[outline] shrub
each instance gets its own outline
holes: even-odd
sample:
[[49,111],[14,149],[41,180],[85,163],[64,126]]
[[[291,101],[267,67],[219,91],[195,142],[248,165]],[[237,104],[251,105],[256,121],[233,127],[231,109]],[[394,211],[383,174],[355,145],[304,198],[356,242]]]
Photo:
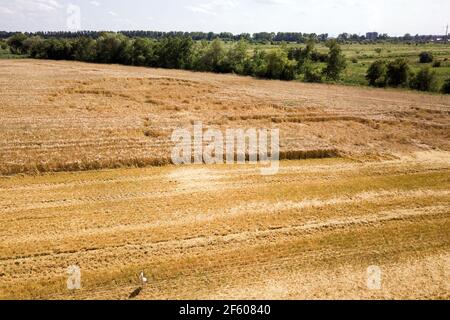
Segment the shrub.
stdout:
[[196,54],[195,63],[195,69],[200,71],[219,72],[229,71],[228,70],[224,70],[226,53],[224,44],[225,43],[221,40],[217,38],[210,43],[203,42],[201,47]]
[[45,40],[39,37],[40,36],[36,36],[26,39],[23,43],[23,48],[28,52],[31,57],[36,58],[48,58],[47,50],[48,51],[49,50],[48,45],[45,41]]
[[265,61],[265,51],[259,49],[255,49],[250,64],[246,66],[245,74],[260,77],[264,77],[266,68]]
[[265,77],[270,79],[291,80],[295,79],[295,73],[296,65],[295,61],[289,60],[286,52],[280,49],[276,49],[266,54],[264,58],[265,60],[265,64],[266,68]]
[[421,52],[419,56],[419,62],[422,63],[432,63],[434,58],[432,53],[430,52]]
[[387,75],[387,84],[391,86],[397,87],[402,86],[408,86],[411,74],[411,70],[407,60],[399,58],[395,60],[388,63],[386,75]]
[[164,38],[158,42],[155,48],[155,55],[157,58],[156,64],[158,67],[174,69],[188,69],[192,68],[193,62],[194,41],[189,37],[183,36],[181,37],[170,37]]
[[25,34],[21,33],[16,33],[7,40],[7,43],[10,48],[11,52],[15,54],[23,54],[27,53],[25,49],[23,47],[23,42],[28,38]]
[[358,63],[358,59],[355,57],[353,58],[351,59],[353,60],[351,60],[353,64],[357,64]]
[[131,64],[131,52],[132,50],[130,40],[122,34],[110,33],[104,33],[97,39],[96,44],[96,58],[98,62],[107,63],[116,63]]
[[385,87],[387,84],[387,62],[384,60],[378,60],[374,62],[373,62],[368,69],[366,76],[366,78],[371,86],[381,87]]
[[437,91],[437,82],[436,73],[429,68],[430,67],[426,67],[424,68],[423,68],[415,75],[411,81],[411,88],[422,91]]
[[335,80],[333,81],[339,80],[341,74],[346,67],[346,59],[341,50],[339,43],[335,40],[332,40],[327,43],[327,47],[329,48],[329,52],[327,60],[327,65],[324,71],[324,75],[330,80]]
[[313,51],[311,54],[311,60],[314,62],[321,62],[323,63],[327,61],[328,57],[328,55],[324,53],[321,53],[317,51]]
[[226,65],[225,69],[227,69],[232,72],[239,74],[244,74],[246,67],[249,62],[247,53],[248,49],[248,44],[246,40],[242,39],[234,45],[227,53],[226,55],[224,64]]
[[433,67],[436,68],[440,68],[441,66],[441,61],[436,61],[433,63]]
[[157,66],[156,62],[157,58],[155,51],[156,47],[154,41],[149,39],[143,38],[138,38],[134,40],[132,47],[132,61],[133,65],[142,66]]
[[307,82],[314,83],[318,83],[322,82],[322,71],[317,67],[316,67],[311,63],[306,63],[303,67],[304,77],[304,81]]
[[96,61],[97,53],[97,46],[96,41],[90,38],[85,37],[81,37],[74,41],[75,42],[73,46],[74,46],[74,54],[75,60],[82,61],[92,62]]
[[447,79],[446,79],[442,87],[441,92],[445,94],[450,94],[450,78],[449,78]]
[[47,50],[47,58],[49,59],[60,60],[70,60],[74,59],[74,55],[72,43],[71,41],[64,39],[50,39],[48,40],[44,40],[45,44],[45,46],[44,46]]

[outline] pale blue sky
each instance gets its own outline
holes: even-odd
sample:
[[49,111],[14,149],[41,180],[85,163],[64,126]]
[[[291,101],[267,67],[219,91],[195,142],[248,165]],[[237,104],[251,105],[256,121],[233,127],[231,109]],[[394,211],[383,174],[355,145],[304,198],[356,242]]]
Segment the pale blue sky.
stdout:
[[445,25],[450,22],[450,0],[299,0],[168,0],[162,1],[150,0],[0,0],[0,30],[17,31],[67,30],[67,6],[71,4],[79,6],[81,11],[81,30],[124,30],[193,31],[227,31],[235,33],[266,31],[285,31],[327,33],[334,35],[344,32],[363,34],[368,31],[376,31],[393,35],[402,35],[408,32],[414,34],[443,34]]

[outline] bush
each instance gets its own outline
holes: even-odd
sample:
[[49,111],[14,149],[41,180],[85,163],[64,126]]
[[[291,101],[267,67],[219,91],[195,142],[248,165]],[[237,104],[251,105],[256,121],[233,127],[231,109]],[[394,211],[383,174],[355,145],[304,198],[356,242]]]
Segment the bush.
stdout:
[[149,39],[143,38],[138,38],[134,40],[132,47],[132,64],[138,66],[157,66],[157,57],[155,52],[156,48],[154,41]]
[[313,51],[312,53],[311,51],[311,60],[314,62],[321,62],[323,63],[327,61],[328,57],[328,55],[324,53],[321,53],[317,51]]
[[443,85],[441,91],[442,93],[446,94],[450,94],[450,77],[448,80],[447,78]]
[[422,63],[432,63],[434,58],[432,53],[430,52],[421,52],[419,56],[419,62]]
[[6,43],[2,42],[1,45],[1,49],[6,50],[8,49],[8,45]]
[[327,79],[335,81],[340,79],[341,74],[346,67],[346,59],[342,52],[338,42],[336,40],[332,40],[327,43],[327,47],[329,48],[329,52],[327,60],[327,65],[324,70],[324,74],[327,78]]
[[255,49],[251,61],[250,65],[247,66],[247,70],[245,70],[245,74],[260,77],[265,77],[266,69],[266,65],[265,58],[266,52],[262,50],[258,49]]
[[96,44],[96,61],[103,63],[114,63],[131,64],[131,44],[129,39],[121,34],[111,33],[104,33],[97,39]]
[[304,76],[304,81],[307,82],[314,83],[318,83],[322,82],[322,71],[317,67],[316,67],[311,63],[306,63],[303,68]]
[[441,61],[436,61],[433,63],[433,67],[436,68],[440,68],[441,66]]
[[224,64],[226,65],[225,69],[238,74],[244,74],[247,65],[249,64],[247,52],[248,50],[248,44],[246,40],[242,39],[234,45],[227,53],[226,55]]
[[45,46],[44,46],[47,50],[47,58],[49,59],[60,60],[73,60],[74,58],[73,45],[71,41],[64,39],[51,39],[47,40],[44,40],[45,44]]
[[171,37],[165,38],[160,41],[156,47],[155,55],[158,57],[157,64],[158,67],[174,69],[190,69],[193,64],[193,57],[194,41],[190,37],[186,37]]
[[422,69],[412,78],[411,83],[411,88],[422,91],[437,91],[437,82],[436,73],[429,68],[430,67],[426,67]]
[[47,52],[49,49],[47,44],[44,39],[40,38],[39,36],[35,36],[27,39],[23,42],[23,46],[24,50],[26,50],[31,57],[36,58],[48,58],[48,54]]
[[388,63],[387,68],[386,74],[387,78],[387,84],[394,87],[404,86],[408,86],[411,75],[411,70],[407,60],[399,58],[395,60]]
[[373,62],[368,69],[366,76],[366,78],[368,81],[370,86],[383,87],[387,86],[387,62],[383,60],[378,60],[374,62]]
[[266,68],[265,73],[265,77],[270,79],[291,80],[295,79],[295,73],[296,65],[295,61],[289,60],[286,52],[280,49],[276,49],[266,54],[264,58],[265,60],[265,64]]
[[82,37],[76,40],[73,46],[75,60],[81,61],[92,62],[96,61],[97,53],[97,46],[96,41],[90,38]]
[[202,46],[196,54],[195,62],[194,63],[195,67],[194,68],[199,71],[218,72],[225,72],[231,70],[226,70],[225,62],[226,52],[224,42],[217,38],[210,43],[204,42],[201,44]]
[[7,43],[10,48],[11,52],[14,54],[25,54],[27,53],[25,49],[23,47],[23,42],[28,38],[25,34],[21,33],[16,33],[7,40]]

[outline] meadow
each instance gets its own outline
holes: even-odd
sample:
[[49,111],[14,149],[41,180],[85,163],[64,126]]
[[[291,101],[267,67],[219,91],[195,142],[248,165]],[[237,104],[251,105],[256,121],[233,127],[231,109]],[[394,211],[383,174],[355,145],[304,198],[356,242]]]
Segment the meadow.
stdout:
[[[367,86],[368,83],[365,77],[369,66],[377,59],[393,60],[400,58],[407,59],[414,73],[426,66],[430,67],[435,71],[440,85],[442,85],[445,80],[450,78],[450,45],[446,45],[441,43],[398,43],[381,42],[377,43],[367,43],[363,44],[355,43],[347,43],[341,44],[342,51],[347,59],[347,67],[338,83],[352,85]],[[434,55],[435,61],[440,61],[442,66],[433,68],[433,63],[419,63],[419,54],[422,52],[430,52]],[[272,50],[281,46],[280,44],[270,45],[272,44],[253,44],[252,49]],[[321,53],[326,54],[329,49],[322,43],[318,43],[315,48]],[[302,45],[290,43],[283,45],[289,48],[305,48],[306,45]]]

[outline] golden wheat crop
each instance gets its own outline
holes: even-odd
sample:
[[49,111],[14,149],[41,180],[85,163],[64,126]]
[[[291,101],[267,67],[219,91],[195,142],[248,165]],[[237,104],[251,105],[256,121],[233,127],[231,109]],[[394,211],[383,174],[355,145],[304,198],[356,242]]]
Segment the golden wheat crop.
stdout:
[[133,166],[138,167],[170,163],[171,135],[174,128],[191,126],[196,120],[211,128],[281,128],[281,151],[285,158],[292,159],[337,154],[360,158],[389,158],[411,152],[427,150],[450,150],[450,97],[399,91],[259,80],[244,77],[119,66],[111,66],[66,62],[22,60],[18,61],[2,60],[0,64],[0,174],[58,171],[70,171]]
[[[432,158],[422,154],[422,158],[363,163],[340,159],[293,161],[283,162],[280,173],[272,177],[262,177],[255,166],[196,166],[131,169],[78,173],[60,173],[35,177],[0,178],[1,199],[0,298],[81,299],[126,299],[139,285],[137,275],[143,269],[150,282],[137,298],[165,299],[268,298],[278,299],[351,298],[449,298],[450,254],[450,181],[450,163],[447,154],[436,155]],[[69,265],[79,265],[82,271],[82,291],[70,292],[65,288],[66,270]],[[379,265],[384,273],[382,291],[372,291],[366,288],[366,269],[372,265]]]
[[[260,80],[238,76],[41,60],[0,61],[0,283],[0,299],[128,299],[134,291],[139,299],[450,299],[450,97],[412,92]],[[281,132],[281,167],[278,175],[262,177],[258,165],[170,166],[171,132],[177,127],[188,127],[199,121],[212,128],[279,128]],[[82,290],[70,291],[66,288],[67,268],[74,265],[81,267]],[[382,271],[381,290],[371,290],[367,285],[368,266],[378,266]],[[149,283],[140,292],[138,276],[143,270]]]

